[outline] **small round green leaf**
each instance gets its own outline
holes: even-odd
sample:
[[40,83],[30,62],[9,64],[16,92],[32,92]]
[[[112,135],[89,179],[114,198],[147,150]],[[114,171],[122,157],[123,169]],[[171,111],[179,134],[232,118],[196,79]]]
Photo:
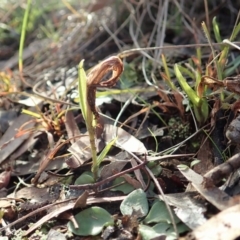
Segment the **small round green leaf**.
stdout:
[[[151,223],[157,223],[162,222],[171,223],[172,221],[170,215],[166,206],[164,202],[162,201],[156,201],[153,205],[145,219],[144,218],[144,223],[148,224]],[[178,223],[179,221],[179,220],[173,212],[173,214],[175,223]]]
[[173,232],[174,230],[172,224],[169,224],[165,222],[160,222],[162,223],[159,223],[155,225],[152,227],[155,232],[166,235],[168,231],[169,232]]
[[131,216],[133,214],[138,217],[143,217],[147,215],[148,211],[148,203],[147,199],[146,194],[142,189],[139,189],[135,190],[126,197],[123,201],[120,206],[120,210],[123,215],[127,215]]
[[160,174],[162,171],[162,167],[157,163],[153,161],[151,163],[150,161],[147,165],[150,169],[154,175],[155,176],[161,175]]
[[109,213],[104,209],[99,207],[93,207],[86,209],[75,215],[75,218],[79,226],[78,230],[73,226],[72,222],[68,222],[68,229],[76,235],[81,236],[87,236],[91,235],[94,236],[100,234],[105,225],[113,225],[114,223],[113,219]]
[[182,171],[189,169],[189,167],[188,166],[183,164],[179,164],[178,166],[177,164],[177,168]]
[[201,162],[201,160],[197,159],[196,159],[192,161],[190,165],[191,168],[197,164]]
[[160,234],[157,232],[151,227],[144,225],[140,224],[139,227],[139,233],[141,234],[142,240],[147,240],[159,237],[160,236],[165,234]]
[[[172,224],[162,223],[164,222],[160,223],[159,223],[153,226],[152,228],[156,233],[166,235],[166,240],[173,240],[177,239],[177,236]],[[186,224],[180,223],[176,225],[178,233],[179,234],[189,231],[189,228],[185,225]]]
[[[174,240],[178,237],[177,236],[172,225],[173,224],[168,224],[163,222],[157,224],[152,227],[147,226],[142,224],[139,225],[139,232],[141,235],[143,240],[147,240],[155,238],[162,236],[166,236],[166,240]],[[179,234],[190,230],[183,224],[181,223],[179,224],[177,224],[177,229]]]
[[75,185],[79,185],[84,184],[94,183],[94,179],[91,172],[85,172],[79,176],[75,181]]
[[116,178],[113,182],[113,186],[119,184],[123,182],[125,182],[125,183],[122,184],[118,186],[112,188],[111,191],[120,191],[124,193],[125,194],[127,194],[131,192],[135,189],[133,186],[126,182],[125,181],[126,180],[122,177],[120,177]]

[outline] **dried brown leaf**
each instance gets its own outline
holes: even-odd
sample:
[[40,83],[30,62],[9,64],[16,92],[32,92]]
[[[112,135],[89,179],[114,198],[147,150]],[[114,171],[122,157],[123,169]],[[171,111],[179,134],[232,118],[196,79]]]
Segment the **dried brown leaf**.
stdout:
[[121,128],[113,126],[114,125],[105,124],[104,127],[104,137],[106,142],[110,142],[112,140],[113,136],[117,136],[117,140],[115,141],[114,145],[120,148],[129,152],[134,152],[140,154],[145,154],[147,151],[143,143],[133,136],[126,131]]
[[69,202],[65,204],[58,208],[56,208],[52,211],[42,218],[37,222],[32,225],[31,226],[24,234],[24,236],[26,236],[36,229],[41,226],[46,222],[57,216],[62,213],[68,210],[73,209],[75,203],[73,202]]
[[77,139],[73,137],[78,136],[82,135],[81,134],[81,133],[74,118],[74,116],[72,112],[73,111],[67,111],[65,115],[65,125],[69,140],[70,139],[71,139],[70,141],[72,144],[76,142],[77,140]]
[[[23,134],[17,137],[18,131],[21,127],[21,126],[27,122],[29,122],[29,123],[26,128],[31,128],[35,126],[35,122],[30,121],[34,119],[30,116],[25,114],[21,114],[12,124],[1,138],[0,141],[0,148],[1,152],[0,157],[0,164],[5,160],[27,139],[31,136],[31,132],[26,132]],[[36,108],[33,108],[29,110],[32,111]]]
[[172,93],[175,99],[176,104],[180,114],[183,119],[185,113],[185,109],[183,103],[183,96],[177,91],[173,91],[173,93]]
[[215,216],[214,216],[205,223],[197,228],[189,235],[189,239],[202,240],[210,240],[208,239],[215,240],[235,239],[240,236],[239,220],[240,218],[240,206],[239,204],[237,205],[229,208],[221,212]]
[[102,167],[100,175],[101,179],[105,179],[113,175],[113,173],[117,173],[121,171],[129,161],[123,160],[118,160],[111,162],[112,163],[106,165]]
[[50,230],[47,236],[47,240],[56,240],[54,239],[61,240],[65,240],[67,239],[65,235],[65,234],[62,233],[54,229],[50,229]]
[[216,115],[220,108],[221,104],[221,103],[220,99],[216,99],[214,103],[213,107],[211,111],[211,125],[212,127],[215,126],[216,119]]
[[195,171],[199,174],[203,175],[209,171],[214,167],[212,161],[212,150],[210,144],[210,140],[208,139],[204,139],[204,141],[199,150],[197,155],[197,159],[201,161],[199,164],[194,165],[194,171]]
[[84,191],[77,199],[75,202],[74,208],[82,208],[86,207],[87,201],[89,194],[89,192],[88,191]]
[[205,199],[211,203],[216,207],[221,210],[225,209],[229,206],[231,198],[231,197],[221,190],[214,185],[211,179],[202,176],[196,173],[192,170],[188,168],[184,170],[179,169],[182,174],[190,181],[193,186]]
[[[136,177],[141,184],[141,188],[144,189],[146,189],[146,185],[143,179],[143,177],[141,173],[140,169],[138,169],[134,171]],[[135,159],[132,158],[131,161],[132,167],[134,167],[138,165]]]
[[[24,175],[32,173],[36,173],[39,167],[39,162],[42,160],[40,159],[46,156],[46,155],[44,152],[40,151],[38,155],[42,157],[37,157],[29,161],[25,161],[17,160],[16,162],[16,166],[14,167],[14,171],[19,175]],[[67,168],[67,164],[65,163],[65,159],[64,157],[61,157],[57,158],[53,161],[51,161],[45,170],[49,170],[62,169]],[[14,176],[14,172],[13,171],[13,174]]]
[[[74,168],[72,169],[79,167],[87,161],[91,159],[92,157],[92,153],[90,147],[90,143],[89,136],[83,135],[81,135],[83,136],[79,139],[73,144],[71,146],[68,150],[69,152],[73,154],[73,155],[70,159],[66,160],[66,162],[70,168]],[[96,140],[96,150],[97,152],[101,151],[104,147],[104,142],[103,144],[102,140]]]
[[11,175],[11,168],[8,169],[4,171],[0,174],[0,189],[5,188],[7,187],[10,181]]
[[[199,199],[199,195],[197,192],[189,191],[191,192],[177,193],[169,194],[165,194],[165,198],[168,204],[175,207],[174,211],[180,220],[181,219],[189,228],[194,229],[199,226],[200,226],[207,221],[206,217],[204,215],[205,211],[206,213],[206,208],[205,201],[200,201]],[[163,197],[160,195],[159,197],[163,200]]]
[[224,79],[223,82],[224,85],[228,91],[238,94],[240,94],[240,75],[235,76],[237,77],[229,77]]
[[139,188],[143,189],[141,183],[129,175],[127,174],[120,176],[125,179],[125,181],[131,185],[136,189],[140,189]]

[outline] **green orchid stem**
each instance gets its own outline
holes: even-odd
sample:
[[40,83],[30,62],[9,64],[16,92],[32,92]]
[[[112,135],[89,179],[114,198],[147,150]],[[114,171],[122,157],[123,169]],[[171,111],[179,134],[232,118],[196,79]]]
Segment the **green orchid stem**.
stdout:
[[87,108],[87,117],[86,121],[87,129],[89,134],[89,138],[92,155],[92,169],[91,169],[93,173],[95,183],[98,177],[98,168],[97,156],[97,152],[95,142],[95,129],[93,125],[93,115],[92,110],[91,112],[89,105]]
[[81,109],[83,117],[84,118],[89,136],[90,146],[92,154],[92,170],[95,182],[97,180],[98,176],[98,169],[97,156],[97,152],[95,142],[95,129],[93,125],[93,114],[87,100],[87,77],[83,67],[84,60],[83,60],[79,63],[78,82],[79,101],[79,105]]

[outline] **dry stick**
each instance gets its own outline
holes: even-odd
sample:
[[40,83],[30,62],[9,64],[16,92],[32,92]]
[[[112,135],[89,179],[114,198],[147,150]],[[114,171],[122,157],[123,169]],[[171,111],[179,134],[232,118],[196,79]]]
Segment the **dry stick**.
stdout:
[[[146,192],[150,186],[151,180],[150,176],[147,170],[145,169],[147,168],[142,168],[142,169],[146,174],[148,178],[147,183],[143,190],[145,191],[143,192]],[[98,193],[101,193],[116,187],[121,185],[126,182],[125,181],[124,179],[124,181],[118,184],[111,186],[107,188],[101,189],[103,190],[98,190]],[[137,169],[133,170],[134,171]],[[114,176],[116,176],[115,174]]]
[[[79,107],[79,105],[70,103],[63,101],[55,99],[53,99],[44,95],[43,95],[37,91],[38,87],[45,82],[49,80],[47,78],[46,80],[40,81],[36,83],[33,87],[33,92],[42,99],[52,102],[63,104],[76,107]],[[132,128],[126,125],[123,124],[125,123],[119,122],[121,124],[133,130]],[[100,113],[98,114],[103,115],[108,118],[112,120],[113,119],[108,116]],[[31,95],[26,95],[29,96]],[[15,95],[15,92],[14,93]]]
[[63,101],[55,99],[53,99],[44,95],[43,95],[37,91],[38,87],[44,83],[45,82],[49,81],[49,79],[45,79],[47,80],[40,81],[36,83],[33,87],[33,89],[32,89],[35,94],[41,98],[45,100],[49,100],[47,101],[58,103],[72,106],[76,107],[79,105],[75,104],[74,104]]
[[[85,190],[95,189],[95,190],[100,186],[118,177],[128,173],[135,170],[139,169],[144,166],[147,162],[148,161],[143,161],[138,158],[132,153],[128,153],[133,156],[140,164],[137,166],[121,172],[116,174],[101,181],[93,184],[75,185],[70,185],[69,187],[70,189]],[[0,228],[0,232],[7,228],[10,227],[14,226],[14,225],[23,221],[29,217],[30,217],[40,212],[58,204],[59,204],[77,199],[78,198],[73,198],[71,199],[63,200],[63,201],[50,204],[46,206],[39,208],[32,212],[13,222],[8,224],[7,226]],[[147,169],[146,170],[148,174],[152,178],[155,183],[165,202],[168,207],[168,211],[170,208],[167,203],[163,192],[157,180],[151,172],[152,171],[148,168],[146,166],[143,170]],[[158,160],[162,160],[166,158],[179,156],[180,157],[184,155],[177,155],[171,156],[173,155],[169,155],[165,156],[159,157],[160,159]],[[148,181],[146,189],[148,188],[149,183]],[[171,218],[173,217],[171,211],[170,214]]]
[[82,134],[81,135],[77,135],[70,138],[61,143],[60,142],[55,145],[53,149],[49,150],[49,151],[45,158],[41,161],[40,166],[37,173],[31,181],[32,184],[37,184],[37,182],[41,174],[46,168],[50,161],[53,160],[55,155],[61,147],[70,142],[71,140],[79,138],[86,136],[87,135]]
[[68,200],[64,200],[59,202],[53,203],[43,207],[39,208],[32,212],[31,212],[24,216],[11,223],[8,223],[7,226],[5,226],[1,228],[0,227],[0,232],[1,232],[6,229],[11,227],[19,223],[36,214],[43,211],[48,209],[53,206],[73,200],[74,199],[66,199]]
[[[207,44],[202,43],[204,44],[195,44],[177,45],[166,46],[158,47],[154,47],[140,48],[136,48],[124,51],[118,54],[119,57],[122,58],[128,57],[132,55],[137,53],[141,53],[145,51],[161,49],[171,49],[188,48],[205,47],[210,47],[209,44],[205,43]],[[224,43],[212,43],[212,46],[221,46],[227,44],[223,42]],[[240,44],[240,42],[233,42],[233,44]]]
[[208,5],[208,1],[206,0],[204,0],[204,4],[206,19],[207,27],[209,30],[209,32],[211,28],[210,27],[209,12]]
[[219,183],[222,179],[227,177],[234,171],[239,168],[240,168],[240,153],[237,153],[225,162],[220,165],[219,165],[208,172],[203,176],[210,179],[211,179],[215,185]]
[[[99,182],[93,184],[75,185],[69,185],[69,189],[82,190],[91,190],[89,189],[97,190],[98,187],[118,177],[133,171],[139,169],[145,165],[146,163],[147,165],[147,161],[142,161],[140,162],[142,163],[137,166],[121,172],[107,178]],[[64,201],[53,203],[48,205],[35,210],[36,211],[31,212],[28,214],[17,220],[13,222],[8,224],[8,225],[1,228],[0,227],[0,231],[2,231],[13,226],[18,223],[27,219],[27,218],[32,216],[40,212],[58,204],[59,204],[75,200],[76,198],[71,198],[73,199],[62,200]]]
[[69,185],[70,190],[71,189],[82,190],[87,190],[91,189],[97,192],[97,188],[104,184],[105,184],[110,181],[114,180],[116,178],[141,168],[142,167],[147,164],[147,161],[141,161],[141,163],[140,164],[136,166],[126,170],[113,175],[114,176],[107,177],[107,178],[96,183],[91,184],[77,185]]
[[[136,48],[124,51],[118,54],[117,56],[122,59],[130,56],[134,54],[143,54],[144,51],[156,50],[159,49],[173,49],[186,48],[205,47],[209,47],[209,44],[188,44],[184,45],[168,46],[156,47],[138,48]],[[47,81],[47,79],[43,81],[40,81],[33,86],[33,91],[35,94],[43,99],[53,102],[58,103],[64,104],[72,106],[77,106],[79,105],[69,103],[59,100],[53,99],[49,97],[43,95],[37,91],[37,88],[42,84]],[[212,46],[221,46],[227,44],[224,42],[222,43],[212,43]],[[240,44],[240,42],[232,42],[232,44],[236,44],[234,45]]]

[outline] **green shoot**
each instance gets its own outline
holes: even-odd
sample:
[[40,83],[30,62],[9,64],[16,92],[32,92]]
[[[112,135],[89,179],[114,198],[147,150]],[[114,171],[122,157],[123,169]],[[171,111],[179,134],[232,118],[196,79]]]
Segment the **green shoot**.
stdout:
[[165,71],[166,79],[165,78],[167,85],[168,83],[168,85],[172,90],[176,90],[176,88],[174,84],[171,80],[171,78],[168,66],[167,65],[166,59],[164,55],[163,54],[161,55],[164,71]]
[[19,49],[19,72],[21,73],[23,69],[23,54],[24,44],[26,33],[27,26],[29,14],[32,1],[33,0],[28,0],[27,2],[27,6],[26,10],[24,14],[23,23],[21,33],[21,35]]
[[83,63],[84,61],[82,60],[79,65],[78,80],[79,103],[79,105],[81,109],[84,120],[85,120],[87,129],[89,134],[89,138],[92,155],[92,170],[95,181],[97,180],[98,176],[98,171],[97,152],[95,142],[95,130],[93,125],[93,121],[94,119],[93,114],[88,105],[87,98],[87,77],[85,72],[83,68]]
[[179,69],[179,65],[177,64],[174,65],[174,70],[177,78],[179,82],[179,83],[184,91],[188,96],[190,100],[194,105],[199,106],[200,104],[201,99],[199,98],[194,90],[189,85]]
[[[187,95],[190,101],[192,102],[195,115],[196,118],[199,123],[204,123],[207,119],[209,114],[209,110],[207,101],[205,98],[201,98],[197,95],[197,91],[193,90],[191,86],[188,84],[186,80],[183,76],[179,68],[179,66],[180,65],[176,64],[174,66],[174,71],[176,75],[178,81],[181,87]],[[196,77],[199,78],[201,77],[197,75]],[[182,66],[181,69],[184,69]]]
[[206,26],[205,22],[203,22],[202,25],[203,30],[210,46],[211,48],[212,54],[214,61],[215,66],[217,70],[217,75],[219,80],[222,80],[223,78],[223,74],[222,76],[223,70],[223,66],[221,65],[220,64],[216,57],[215,51],[213,47],[211,39],[210,34]]
[[216,20],[216,17],[214,17],[213,20],[213,29],[215,38],[219,44],[220,43],[222,42],[222,39],[220,35],[220,32],[218,24]]
[[97,159],[97,162],[98,166],[99,166],[107,154],[111,148],[116,142],[117,141],[117,137],[116,137],[110,141],[105,147],[100,154]]

